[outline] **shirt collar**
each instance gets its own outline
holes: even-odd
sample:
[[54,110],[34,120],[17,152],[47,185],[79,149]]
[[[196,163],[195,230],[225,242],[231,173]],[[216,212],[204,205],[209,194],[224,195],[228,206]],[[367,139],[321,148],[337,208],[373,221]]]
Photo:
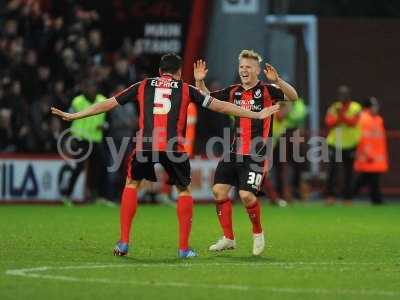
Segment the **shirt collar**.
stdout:
[[168,73],[162,73],[160,77],[164,78],[173,79],[173,78],[172,74]]
[[246,89],[244,88],[242,84],[240,85],[242,90],[242,91],[246,92],[244,91],[250,91],[254,89],[260,85],[261,81],[259,79],[258,81],[253,87]]

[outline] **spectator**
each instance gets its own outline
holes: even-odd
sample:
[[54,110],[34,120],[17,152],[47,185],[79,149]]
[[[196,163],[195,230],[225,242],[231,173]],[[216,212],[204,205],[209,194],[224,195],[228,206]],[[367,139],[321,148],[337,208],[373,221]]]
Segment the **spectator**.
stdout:
[[381,174],[387,172],[388,168],[387,146],[386,139],[386,134],[382,117],[379,114],[379,105],[377,100],[375,97],[371,97],[363,102],[363,110],[360,117],[361,138],[357,148],[354,168],[358,175],[355,182],[354,189],[354,195],[357,195],[360,189],[366,184],[369,188],[370,197],[372,204],[382,204],[383,202],[380,187],[380,178]]
[[13,39],[17,37],[18,33],[18,24],[17,20],[12,18],[13,19],[7,19],[4,21],[3,30],[3,36],[7,38],[8,39]]
[[51,76],[51,71],[48,65],[41,65],[38,67],[37,74],[37,79],[38,77],[37,85],[38,95],[39,97],[49,93],[50,89],[49,88],[49,84]]
[[11,124],[11,110],[9,109],[0,109],[0,152],[11,152],[15,151],[16,148],[14,144],[13,132]]
[[7,39],[0,35],[0,69],[3,70],[8,67],[9,61],[7,55],[7,49],[8,43]]
[[17,38],[9,41],[7,49],[6,48],[7,53],[5,54],[5,58],[7,61],[5,65],[9,68],[9,73],[13,73],[22,63],[24,54],[23,41],[22,36]]
[[76,47],[75,45],[76,51],[76,55],[77,63],[80,65],[87,65],[89,62],[90,57],[89,56],[89,46],[86,38],[84,37],[80,37],[76,42]]
[[92,61],[93,64],[99,65],[104,63],[104,58],[102,40],[102,35],[100,30],[98,29],[93,29],[89,31],[88,40],[89,38],[89,50]]
[[38,60],[37,53],[35,49],[30,49],[26,52],[23,65],[20,68],[18,72],[18,78],[21,78],[22,82],[22,89],[24,94],[28,100],[30,104],[37,100],[38,94],[38,85],[37,76]]
[[76,73],[77,75],[80,68],[80,67],[76,60],[76,55],[73,49],[71,48],[65,48],[62,53],[62,64],[60,68],[60,71],[58,75],[59,76],[64,78],[67,88],[72,89],[75,85],[75,81]]
[[327,138],[327,142],[329,149],[329,165],[326,192],[326,204],[332,204],[335,202],[336,192],[338,190],[336,181],[337,171],[342,162],[337,161],[337,154],[339,154],[343,161],[344,173],[344,186],[343,190],[344,204],[351,204],[351,190],[353,179],[353,167],[355,151],[360,138],[360,130],[358,124],[361,108],[360,104],[352,100],[350,95],[351,91],[348,86],[343,85],[338,87],[338,92],[337,99],[328,109],[325,119],[325,123],[329,131]]
[[[29,118],[29,112],[26,106],[25,100],[21,93],[21,83],[17,80],[12,81],[11,77],[4,77],[2,82],[3,86],[0,107],[9,111],[9,121],[7,114],[7,131],[12,134],[12,140],[15,147],[14,151],[32,151],[34,148],[34,140],[32,136],[29,136],[30,131]],[[9,124],[10,128],[8,128]]]
[[303,170],[303,164],[296,160],[295,153],[294,151],[296,146],[300,150],[300,144],[298,138],[301,134],[300,131],[304,124],[305,119],[307,115],[307,108],[302,98],[300,98],[294,102],[282,104],[282,108],[280,112],[277,113],[274,119],[273,130],[274,146],[274,171],[277,190],[281,198],[290,203],[293,199],[306,200],[305,197],[301,191],[301,173]]
[[70,106],[70,101],[66,94],[64,81],[61,79],[59,79],[54,82],[51,92],[52,98],[52,105],[50,106],[58,107],[64,111],[67,111]]
[[135,81],[134,72],[135,74],[134,68],[129,65],[129,61],[125,58],[119,58],[115,61],[113,70],[110,77],[110,81],[112,86],[114,87],[120,85],[127,87],[131,84],[130,83]]
[[46,132],[45,143],[45,151],[51,153],[57,153],[58,151],[58,145],[59,137],[61,136],[63,127],[59,118],[55,118],[54,116],[50,117],[48,131]]
[[[104,113],[92,117],[73,121],[71,125],[71,133],[75,138],[76,143],[73,149],[75,153],[84,154],[90,152],[88,159],[88,186],[87,197],[93,199],[106,196],[106,189],[108,185],[106,182],[105,157],[103,146],[103,130],[106,125],[106,117]],[[89,79],[81,83],[82,93],[72,100],[71,110],[75,112],[81,111],[91,105],[105,100],[106,98],[97,91],[96,81]],[[74,169],[67,188],[62,193],[68,198],[72,195],[75,184],[79,176],[85,165],[85,161],[79,161]]]
[[30,112],[30,130],[34,139],[34,150],[42,152],[49,152],[50,148],[47,139],[49,135],[50,137],[50,132],[49,123],[51,115],[49,109],[51,102],[51,95],[46,94],[41,96],[35,105],[31,107]]
[[35,141],[34,135],[32,134],[32,130],[28,119],[24,119],[23,121],[24,121],[19,128],[15,131],[16,135],[16,144],[18,152],[26,152],[28,153],[36,152],[40,151],[34,147],[38,144]]

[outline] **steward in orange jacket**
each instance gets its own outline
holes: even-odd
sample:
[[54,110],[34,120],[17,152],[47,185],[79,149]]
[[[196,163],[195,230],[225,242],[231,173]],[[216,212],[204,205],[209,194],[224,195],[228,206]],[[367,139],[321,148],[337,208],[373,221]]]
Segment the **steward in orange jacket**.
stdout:
[[196,134],[197,112],[197,108],[195,104],[194,103],[190,103],[187,110],[187,118],[186,135],[185,139],[186,139],[184,146],[186,152],[191,159],[194,155],[194,146],[195,142]]
[[379,106],[376,98],[372,97],[363,102],[363,110],[361,114],[359,124],[361,132],[361,137],[357,147],[354,165],[355,171],[359,173],[354,186],[354,194],[357,194],[362,186],[369,185],[370,197],[373,204],[382,204],[382,198],[380,188],[380,174],[388,171],[388,160],[387,151],[386,134],[382,117],[378,114]]

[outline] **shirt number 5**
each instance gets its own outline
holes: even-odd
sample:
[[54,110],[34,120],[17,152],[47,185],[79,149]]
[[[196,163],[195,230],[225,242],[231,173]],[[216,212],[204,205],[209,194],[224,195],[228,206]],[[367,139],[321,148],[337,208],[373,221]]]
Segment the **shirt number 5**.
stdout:
[[153,114],[166,114],[170,111],[171,107],[171,103],[170,98],[172,93],[172,89],[162,88],[156,88],[155,90],[154,101]]

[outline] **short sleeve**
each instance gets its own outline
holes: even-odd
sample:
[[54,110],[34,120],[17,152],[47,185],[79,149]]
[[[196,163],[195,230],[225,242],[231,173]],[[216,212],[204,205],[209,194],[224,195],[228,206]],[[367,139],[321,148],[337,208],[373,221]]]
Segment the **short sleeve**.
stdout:
[[285,97],[283,91],[277,86],[273,84],[269,84],[267,85],[268,91],[273,101],[281,101],[285,99]]
[[130,86],[124,90],[120,92],[115,95],[114,96],[117,101],[120,105],[123,105],[131,101],[137,101],[137,97],[139,86],[141,82],[139,82]]
[[213,99],[211,96],[203,93],[195,87],[191,85],[189,85],[189,96],[192,102],[194,102],[203,106],[204,107],[208,107],[211,103]]
[[219,100],[224,101],[229,101],[229,99],[231,87],[229,87],[227,88],[215,91],[210,93],[210,97],[211,96]]

